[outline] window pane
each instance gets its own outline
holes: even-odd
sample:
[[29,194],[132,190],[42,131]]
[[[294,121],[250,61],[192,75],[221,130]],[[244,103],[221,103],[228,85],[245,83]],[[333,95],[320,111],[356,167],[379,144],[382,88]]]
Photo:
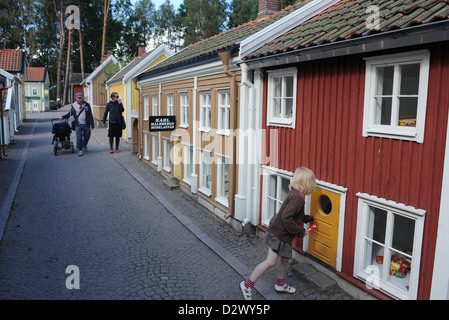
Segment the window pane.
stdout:
[[392,246],[393,248],[405,253],[411,255],[413,249],[414,235],[415,225],[415,221],[399,215],[394,214],[394,222],[393,233]]
[[282,117],[281,110],[281,98],[273,98],[273,103],[272,116],[275,117]]
[[269,178],[268,185],[269,183],[268,190],[268,196],[269,196],[275,199],[276,198],[277,184],[277,176],[271,175]]
[[391,284],[404,291],[407,292],[409,291],[410,279],[411,275],[410,275],[412,264],[412,259],[409,258],[394,251],[390,251],[390,256],[388,261],[390,265],[389,271],[389,277],[387,277],[387,281]]
[[290,181],[287,179],[283,179],[282,177],[281,188],[281,194],[278,200],[281,200],[279,201],[283,202],[287,195],[290,190],[289,191],[289,187]]
[[375,100],[375,124],[388,125],[392,124],[391,123],[391,114],[392,102],[392,98],[376,97]]
[[370,273],[375,272],[377,277],[380,278],[382,277],[382,269],[384,251],[384,247],[373,242],[365,239],[365,248],[363,262],[363,270],[364,270]]
[[276,201],[274,199],[268,198],[267,199],[267,212],[266,216],[269,221],[276,213]]
[[285,79],[285,87],[286,85],[285,92],[286,90],[285,95],[287,97],[293,97],[293,90],[294,92],[293,83],[294,77],[292,76],[286,76]]
[[405,126],[416,127],[416,123],[418,103],[418,97],[400,97],[399,100],[399,118],[398,125],[401,126]]
[[229,194],[229,164],[224,158],[223,160],[224,164],[222,165],[223,167],[223,180],[222,196],[227,198]]
[[280,77],[274,77],[273,79],[274,93],[274,97],[281,97],[282,95],[281,87],[282,83],[282,78]]
[[377,72],[377,84],[376,95],[392,95],[393,91],[393,82],[394,70],[394,66],[389,66],[387,67],[378,67],[376,68]]
[[401,74],[401,84],[400,95],[418,95],[419,89],[419,82],[420,64],[410,64],[408,65],[404,65],[400,66]]
[[285,101],[285,117],[288,118],[292,118],[293,104],[293,98],[286,98]]
[[378,208],[370,207],[368,215],[368,221],[366,233],[366,236],[371,239],[383,244],[385,243],[386,226],[387,220],[387,211]]

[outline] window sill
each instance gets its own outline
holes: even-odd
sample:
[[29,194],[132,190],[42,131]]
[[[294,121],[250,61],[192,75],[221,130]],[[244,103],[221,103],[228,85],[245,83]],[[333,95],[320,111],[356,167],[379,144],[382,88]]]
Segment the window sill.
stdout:
[[285,127],[294,129],[295,128],[293,119],[290,119],[292,118],[286,120],[286,119],[275,118],[273,119],[268,120],[268,126],[274,126],[281,127]]
[[199,191],[203,194],[207,196],[207,197],[211,197],[211,190],[204,187],[199,187],[198,190]]

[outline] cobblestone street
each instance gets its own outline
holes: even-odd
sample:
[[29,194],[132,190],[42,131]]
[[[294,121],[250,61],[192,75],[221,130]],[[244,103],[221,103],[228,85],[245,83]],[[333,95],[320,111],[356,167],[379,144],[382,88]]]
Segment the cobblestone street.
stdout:
[[[131,145],[121,141],[121,153],[110,155],[108,151],[106,129],[97,127],[93,130],[88,153],[81,157],[64,150],[54,157],[50,119],[59,117],[66,109],[38,114],[29,114],[16,138],[16,144],[9,147],[8,158],[0,162],[1,187],[0,205],[8,201],[9,191],[15,180],[13,167],[25,159],[23,169],[9,212],[0,212],[8,215],[0,245],[0,299],[78,299],[227,300],[242,300],[239,284],[265,256],[266,250],[259,237],[238,232],[180,190],[170,191],[163,183],[163,178],[131,153]],[[336,285],[328,290],[320,290],[295,271],[293,267],[299,263],[294,261],[289,265],[287,282],[298,289],[294,295],[278,294],[272,288],[274,269],[267,272],[257,285],[252,300],[349,300],[354,299]],[[66,268],[71,265],[78,266],[80,273],[80,288],[69,290],[66,286]]]

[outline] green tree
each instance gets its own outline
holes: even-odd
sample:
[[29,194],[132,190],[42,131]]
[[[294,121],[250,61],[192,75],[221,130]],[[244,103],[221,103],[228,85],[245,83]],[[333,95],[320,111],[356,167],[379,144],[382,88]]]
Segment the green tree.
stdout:
[[176,12],[173,5],[171,4],[170,0],[166,0],[159,8],[159,9],[155,11],[154,20],[155,25],[152,36],[153,36],[153,41],[155,45],[166,44],[171,50],[177,51],[183,45],[182,32],[180,32],[181,28],[176,25]]
[[259,11],[259,0],[232,0],[230,5],[229,28],[232,28],[243,24],[253,20],[257,19],[257,15]]
[[181,29],[185,39],[184,46],[188,45],[210,37],[224,31],[227,17],[226,8],[227,10],[227,4],[225,0],[184,0],[179,9],[176,21],[176,25]]

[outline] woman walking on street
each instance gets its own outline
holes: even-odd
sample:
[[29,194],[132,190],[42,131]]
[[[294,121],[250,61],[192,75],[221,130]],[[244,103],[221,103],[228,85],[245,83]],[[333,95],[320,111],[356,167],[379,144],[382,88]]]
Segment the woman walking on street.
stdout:
[[124,108],[117,92],[112,92],[110,98],[111,96],[111,100],[106,106],[103,118],[103,126],[106,126],[106,119],[109,112],[109,122],[108,133],[110,149],[109,153],[113,153],[113,144],[114,136],[116,139],[115,148],[115,152],[118,153],[119,149],[120,138],[122,137],[122,128],[121,121],[123,117],[122,114]]
[[301,222],[308,223],[313,221],[313,217],[304,214],[305,196],[313,193],[316,187],[316,180],[313,173],[309,168],[301,167],[296,169],[289,186],[290,190],[285,199],[279,211],[270,221],[269,226],[263,240],[268,247],[268,253],[266,259],[257,266],[247,280],[240,283],[240,288],[245,300],[251,300],[252,289],[256,281],[269,269],[275,265],[278,259],[280,260],[277,267],[277,280],[273,288],[278,292],[295,293],[296,289],[285,283],[285,277],[288,263],[292,256],[292,243],[295,236],[302,238],[308,234],[308,230],[300,226]]

